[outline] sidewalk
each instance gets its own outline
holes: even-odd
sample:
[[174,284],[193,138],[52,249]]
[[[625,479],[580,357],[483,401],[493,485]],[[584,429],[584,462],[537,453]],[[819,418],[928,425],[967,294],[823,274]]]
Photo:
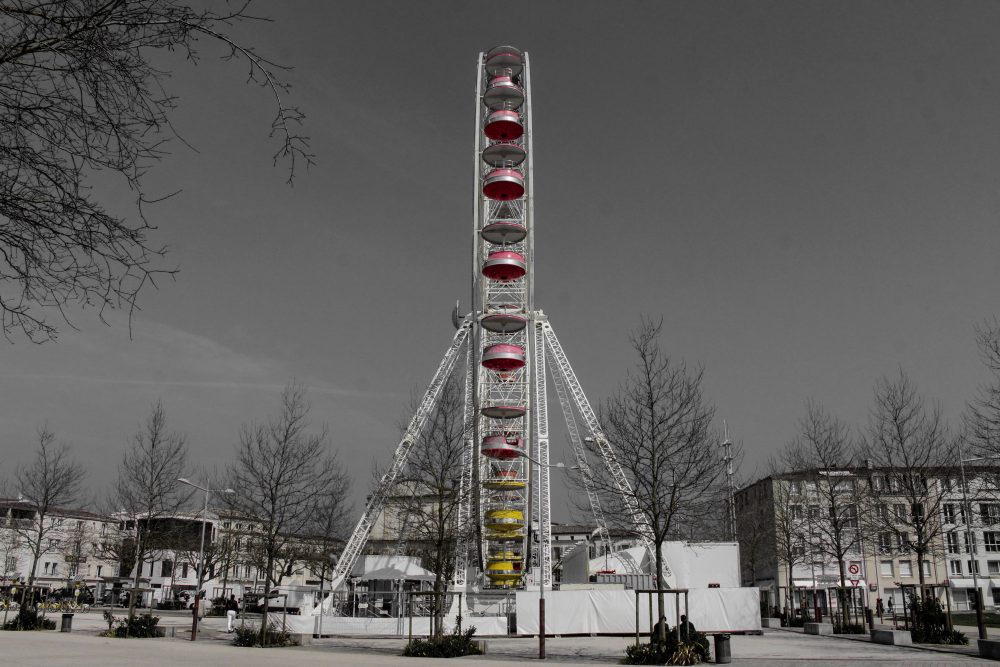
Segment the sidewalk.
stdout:
[[[272,667],[286,663],[304,666],[356,665],[363,667],[386,665],[458,665],[469,663],[503,666],[537,660],[538,640],[534,638],[487,639],[487,655],[447,660],[400,657],[405,640],[400,638],[333,638],[314,641],[312,646],[298,648],[252,649],[230,646],[222,619],[207,619],[220,622],[220,627],[206,627],[201,634],[204,641],[192,642],[182,639],[124,640],[98,637],[94,634],[47,632],[0,632],[0,651],[4,665],[23,667],[54,667],[85,664],[106,667],[130,667],[139,663],[144,667],[165,667],[238,664],[242,667]],[[938,653],[919,649],[878,645],[863,641],[845,641],[839,638],[809,636],[780,630],[767,631],[761,636],[732,636],[731,645],[734,665],[761,667],[772,665],[845,665],[849,663],[869,665],[917,666],[945,664],[986,664],[981,659],[952,653]],[[619,665],[626,646],[634,640],[628,637],[566,637],[546,639],[547,661],[561,665]]]

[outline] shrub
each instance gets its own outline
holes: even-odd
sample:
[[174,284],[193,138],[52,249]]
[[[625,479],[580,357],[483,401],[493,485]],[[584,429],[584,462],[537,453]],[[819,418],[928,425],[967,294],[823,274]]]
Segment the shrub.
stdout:
[[288,646],[291,642],[290,634],[286,631],[280,630],[272,624],[269,624],[265,634],[265,642],[262,646],[260,642],[260,629],[252,626],[240,626],[235,629],[235,635],[231,645],[243,647],[277,647]]
[[24,631],[39,630],[53,630],[57,627],[54,620],[39,616],[36,609],[25,606],[20,608],[17,615],[2,626],[3,630],[15,631],[26,630]]
[[235,629],[235,635],[232,643],[234,646],[247,647],[252,647],[258,642],[259,634],[256,628],[252,626],[240,626]]
[[699,632],[694,632],[689,640],[679,642],[675,632],[669,632],[666,644],[654,643],[627,646],[624,664],[648,665],[690,665],[709,661],[709,644],[706,634]]
[[835,634],[868,634],[864,624],[854,623],[850,623],[848,624],[840,624],[835,627]]
[[163,630],[158,627],[159,617],[153,616],[136,616],[131,619],[127,617],[116,618],[107,611],[104,616],[110,627],[102,636],[120,638],[154,638],[163,636]]
[[940,601],[932,597],[923,598],[915,595],[910,595],[910,609],[912,617],[912,638],[914,642],[923,643],[946,644],[967,644],[969,639],[961,632],[947,630],[947,618]]
[[480,654],[481,652],[473,639],[477,627],[473,626],[462,632],[457,628],[450,634],[433,637],[427,640],[415,639],[404,648],[403,655],[409,657],[433,657],[448,658]]

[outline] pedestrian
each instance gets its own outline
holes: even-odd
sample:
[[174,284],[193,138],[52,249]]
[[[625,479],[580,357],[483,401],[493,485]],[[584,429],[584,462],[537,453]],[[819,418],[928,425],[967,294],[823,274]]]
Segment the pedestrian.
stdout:
[[239,610],[239,605],[233,594],[231,594],[229,600],[226,601],[225,606],[227,618],[227,632],[230,633],[234,632],[234,626]]
[[686,641],[693,637],[696,631],[696,630],[692,623],[688,620],[686,615],[681,615],[680,630],[681,638]]
[[876,602],[876,613],[881,620],[884,614],[884,608],[882,599],[879,597]]
[[665,616],[661,616],[659,621],[654,626],[651,632],[650,639],[650,644],[658,644],[664,641],[669,632],[669,626],[666,620]]

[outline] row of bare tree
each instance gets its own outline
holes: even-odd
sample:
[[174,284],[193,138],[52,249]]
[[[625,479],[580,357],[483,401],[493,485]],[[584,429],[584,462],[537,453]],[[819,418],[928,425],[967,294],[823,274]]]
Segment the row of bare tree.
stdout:
[[[206,501],[201,494],[177,480],[193,475],[186,436],[169,428],[164,407],[158,402],[130,441],[122,457],[113,489],[102,505],[104,516],[118,519],[124,529],[100,537],[101,558],[121,562],[123,572],[134,572],[133,586],[137,588],[144,563],[153,561],[168,547],[179,561],[191,564],[202,582],[207,571],[220,565],[226,577],[232,564],[250,565],[263,576],[265,614],[271,590],[279,584],[292,563],[312,563],[325,574],[336,544],[343,538],[350,481],[329,440],[327,427],[312,428],[304,387],[293,383],[284,389],[276,416],[244,424],[239,431],[234,460],[216,482],[220,490],[210,497],[213,509],[223,509],[234,524],[245,528],[226,530],[222,540],[206,540],[204,564],[199,557],[198,545],[190,542],[178,549],[179,535],[171,533],[171,520],[180,515],[197,516]],[[39,561],[44,554],[84,548],[58,520],[61,511],[78,507],[84,498],[86,469],[73,459],[70,446],[42,428],[33,460],[16,470],[10,483],[26,511],[24,518],[11,522],[11,535],[31,552],[26,596],[37,579]],[[131,594],[130,615],[134,613],[137,596]],[[211,488],[204,475],[201,487]]]
[[[1000,455],[1000,324],[996,319],[976,327],[977,344],[992,377],[969,404],[957,429],[948,424],[938,403],[926,399],[902,369],[895,377],[876,381],[868,423],[858,428],[827,412],[817,401],[807,401],[796,437],[768,464],[768,474],[779,481],[771,485],[773,518],[758,512],[742,513],[739,530],[744,571],[755,581],[757,572],[774,553],[786,572],[786,611],[790,602],[794,567],[823,559],[837,564],[841,589],[846,586],[848,560],[881,554],[913,554],[921,590],[926,582],[925,559],[945,550],[946,536],[960,526],[965,533],[975,518],[959,503],[963,456],[980,460],[969,475],[970,491],[979,499],[1000,498],[995,465],[981,466]],[[773,521],[774,533],[764,530]]]

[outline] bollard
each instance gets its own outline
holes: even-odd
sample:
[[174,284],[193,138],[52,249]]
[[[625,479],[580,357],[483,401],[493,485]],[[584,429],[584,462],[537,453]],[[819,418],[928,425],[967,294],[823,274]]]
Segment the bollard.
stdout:
[[714,635],[715,655],[715,663],[720,664],[727,664],[731,662],[730,634],[723,633]]
[[72,631],[72,621],[74,614],[72,613],[63,613],[61,617],[61,625],[60,632],[68,633]]

